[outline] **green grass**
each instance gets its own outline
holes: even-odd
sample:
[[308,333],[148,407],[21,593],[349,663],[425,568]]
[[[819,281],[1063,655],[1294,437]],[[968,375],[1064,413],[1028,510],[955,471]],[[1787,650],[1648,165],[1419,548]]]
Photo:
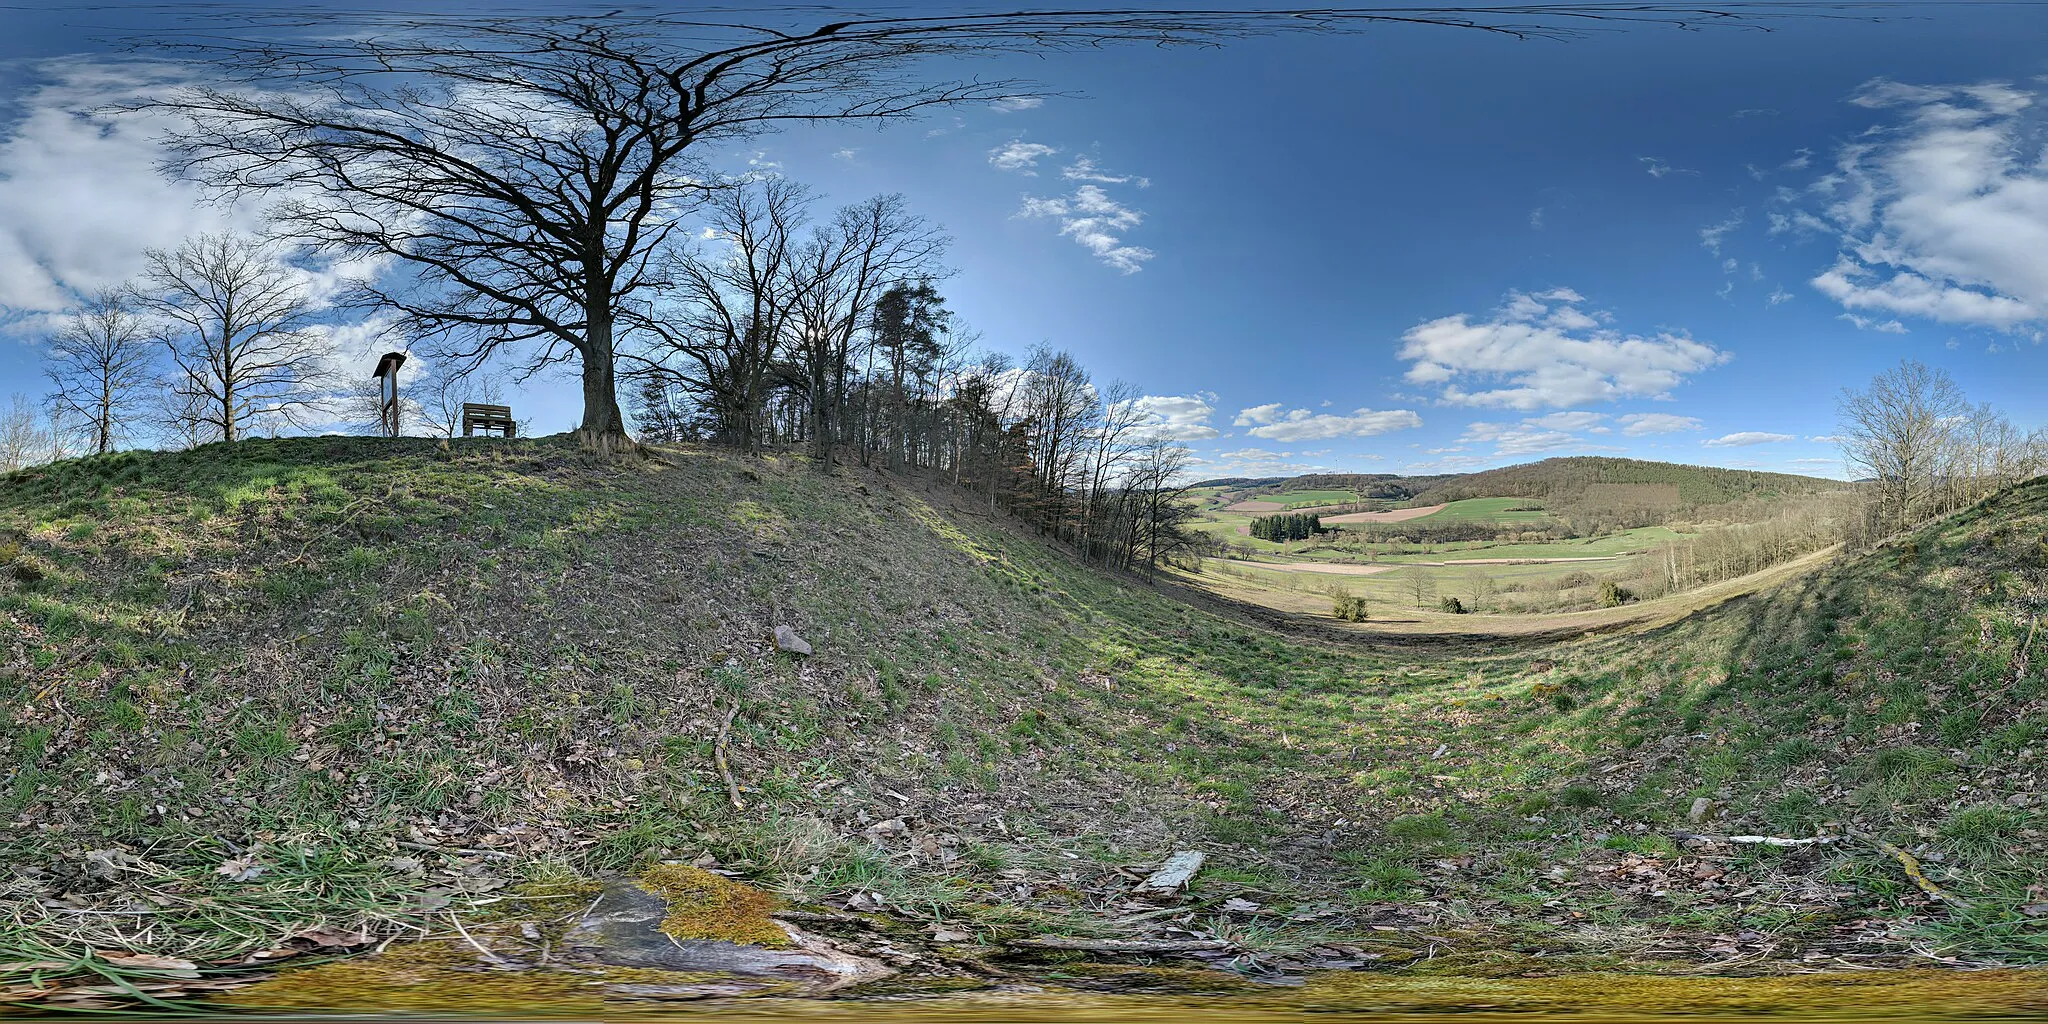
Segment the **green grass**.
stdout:
[[[0,766],[7,862],[68,864],[64,890],[117,907],[137,892],[80,864],[83,850],[194,851],[173,870],[196,874],[221,849],[311,850],[355,865],[428,828],[439,843],[591,871],[709,850],[759,882],[800,894],[872,888],[937,902],[944,914],[1051,914],[1084,929],[1085,899],[1057,907],[995,887],[986,864],[1034,871],[1042,893],[1198,846],[1223,870],[1303,902],[1431,901],[1460,928],[1563,949],[1581,920],[1696,930],[1783,912],[1905,918],[1902,934],[1959,954],[2048,959],[2015,877],[2045,854],[2039,822],[2009,802],[2047,787],[2038,757],[2048,656],[2028,644],[2027,614],[2047,592],[2048,481],[1921,531],[1913,561],[1884,550],[1648,633],[1533,646],[1332,644],[1188,606],[1163,589],[1090,571],[1042,540],[862,470],[823,478],[798,459],[682,448],[649,463],[594,460],[555,440],[454,443],[303,439],[91,459],[12,476],[0,486],[0,537],[18,538],[9,562],[39,569],[0,577],[0,649],[21,651],[1,683]],[[1981,912],[1969,929],[1935,927],[1893,865],[1860,848],[1743,856],[1743,880],[1690,907],[1592,869],[1622,857],[1663,857],[1694,796],[1716,799],[1729,832],[1855,828],[1916,849]],[[872,843],[867,825],[893,817],[943,822],[963,852],[951,863]],[[735,815],[710,751],[733,707],[729,761],[751,811]],[[242,893],[287,905],[310,881],[281,866]],[[807,661],[775,651],[773,624],[791,624],[818,649]],[[335,883],[335,901],[387,899]],[[1000,830],[969,807],[1004,807]],[[1551,866],[1580,881],[1553,888]]]
[[1540,522],[1548,517],[1540,508],[1540,502],[1524,498],[1475,498],[1449,502],[1440,511],[1410,521],[1433,523],[1443,522],[1482,521],[1507,524]]

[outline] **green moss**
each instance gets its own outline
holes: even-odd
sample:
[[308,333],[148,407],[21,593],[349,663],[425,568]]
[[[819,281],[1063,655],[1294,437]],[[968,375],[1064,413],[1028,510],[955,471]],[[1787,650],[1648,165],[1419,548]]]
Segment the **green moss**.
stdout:
[[670,913],[661,924],[661,931],[677,939],[709,939],[774,948],[786,948],[791,945],[787,933],[767,915],[777,906],[774,898],[766,893],[707,870],[687,865],[661,864],[645,872],[639,880],[640,887],[665,899]]

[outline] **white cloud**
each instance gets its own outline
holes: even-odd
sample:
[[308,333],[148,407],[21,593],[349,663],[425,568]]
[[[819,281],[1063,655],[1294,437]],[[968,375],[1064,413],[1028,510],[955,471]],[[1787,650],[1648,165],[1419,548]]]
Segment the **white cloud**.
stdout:
[[1695,170],[1674,167],[1657,157],[1644,156],[1638,158],[1639,162],[1647,165],[1647,173],[1654,178],[1660,178],[1673,174],[1687,174],[1696,175],[1700,173]]
[[1035,109],[1041,106],[1044,102],[1042,97],[1034,96],[1013,96],[995,100],[988,105],[993,109],[1002,113],[1009,113]]
[[1289,452],[1278,452],[1257,448],[1244,448],[1233,451],[1214,453],[1214,467],[1205,471],[1206,476],[1271,476],[1294,475],[1327,469],[1327,466],[1299,461]]
[[1824,224],[1841,238],[1837,264],[1811,280],[1811,285],[1846,309],[2013,330],[2048,318],[2048,262],[2039,257],[2048,247],[2048,151],[2041,146],[2042,121],[2037,93],[1999,83],[1956,86],[1919,86],[1881,80],[1867,84],[1850,101],[1890,119],[1840,148],[1832,172],[1816,181],[1810,191],[1826,200]]
[[854,159],[858,152],[857,148],[849,147],[838,149],[832,156],[836,159],[844,161],[850,161]]
[[1285,408],[1282,403],[1276,402],[1242,409],[1232,423],[1236,426],[1251,426],[1274,423],[1280,416]]
[[[1404,377],[1413,384],[1442,386],[1441,400],[1453,404],[1531,410],[1629,398],[1665,398],[1686,376],[1726,361],[1726,353],[1682,334],[1666,331],[1647,338],[1601,328],[1612,316],[1574,308],[1585,299],[1568,288],[1530,295],[1511,291],[1501,311],[1481,322],[1464,313],[1426,322],[1404,333],[1398,357],[1413,363]],[[1475,391],[1464,385],[1467,381],[1507,385]]]
[[143,271],[146,248],[171,248],[195,234],[222,231],[254,232],[263,226],[258,211],[247,207],[209,204],[193,186],[168,181],[154,169],[166,121],[147,114],[108,116],[94,113],[109,103],[184,84],[178,72],[144,67],[62,62],[42,66],[50,80],[20,97],[0,149],[0,307],[11,307],[17,314],[49,314],[70,305],[70,293],[118,285]]
[[1015,139],[988,151],[988,161],[991,166],[999,170],[1016,172],[1034,176],[1037,163],[1042,158],[1058,153],[1058,149],[1044,144],[1024,142],[1020,139]]
[[1615,451],[1612,447],[1594,444],[1565,430],[1544,428],[1540,419],[1529,419],[1517,425],[1475,421],[1469,425],[1459,440],[1468,444],[1479,443],[1495,445],[1495,457],[1508,457],[1548,453],[1567,450],[1588,451]]
[[1306,409],[1295,409],[1278,418],[1248,430],[1249,435],[1285,442],[1371,436],[1395,430],[1421,427],[1422,421],[1418,414],[1409,410],[1376,411],[1361,408],[1348,415],[1313,413]]
[[1794,295],[1781,287],[1775,287],[1767,298],[1767,305],[1774,306],[1793,300]]
[[1756,431],[1745,431],[1724,435],[1717,438],[1701,441],[1702,445],[1709,447],[1743,447],[1796,440],[1794,435]]
[[1113,174],[1096,166],[1090,157],[1077,156],[1073,162],[1062,168],[1062,177],[1071,181],[1090,182],[1100,184],[1118,184],[1131,183],[1140,188],[1148,188],[1151,182],[1149,178],[1141,176],[1124,174]]
[[1701,421],[1692,417],[1662,413],[1639,413],[1622,416],[1618,421],[1623,427],[1623,434],[1637,437],[1646,435],[1692,431],[1700,429],[1703,425]]
[[1147,426],[1170,437],[1184,441],[1206,440],[1218,437],[1221,432],[1207,423],[1215,410],[1210,401],[1201,396],[1146,396],[1136,400],[1136,406],[1147,418]]
[[1738,208],[1726,219],[1719,223],[1699,229],[1699,236],[1704,247],[1717,257],[1721,255],[1721,246],[1725,236],[1743,224],[1745,210]]
[[1834,444],[1840,444],[1843,438],[1836,435],[1815,435],[1807,438],[1807,441],[1815,443]]
[[1094,253],[1101,262],[1126,274],[1134,273],[1156,255],[1151,249],[1123,244],[1122,234],[1142,224],[1144,213],[1117,203],[1100,185],[1084,184],[1067,197],[1044,199],[1028,197],[1016,216],[1026,218],[1055,217],[1061,224],[1060,232]]
[[1525,424],[1550,430],[1571,431],[1583,430],[1593,427],[1606,419],[1606,414],[1587,411],[1566,411],[1524,420]]
[[1842,313],[1837,318],[1851,323],[1860,330],[1869,330],[1881,333],[1901,334],[1908,333],[1908,328],[1898,319],[1876,320],[1851,313]]

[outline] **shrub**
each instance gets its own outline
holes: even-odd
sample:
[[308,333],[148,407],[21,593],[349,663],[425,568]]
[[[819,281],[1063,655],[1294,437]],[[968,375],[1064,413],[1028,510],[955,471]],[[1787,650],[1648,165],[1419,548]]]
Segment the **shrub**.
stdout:
[[1459,598],[1452,596],[1446,596],[1440,602],[1438,611],[1451,614],[1465,614],[1466,610]]
[[1333,598],[1333,615],[1341,621],[1356,622],[1368,621],[1369,615],[1369,603],[1367,597],[1344,595]]
[[1603,608],[1618,607],[1632,600],[1634,596],[1629,590],[1612,581],[1606,581],[1601,584],[1599,596],[1599,605]]
[[1596,582],[1596,578],[1590,573],[1583,570],[1575,570],[1563,576],[1559,582],[1560,589],[1571,589],[1591,586]]

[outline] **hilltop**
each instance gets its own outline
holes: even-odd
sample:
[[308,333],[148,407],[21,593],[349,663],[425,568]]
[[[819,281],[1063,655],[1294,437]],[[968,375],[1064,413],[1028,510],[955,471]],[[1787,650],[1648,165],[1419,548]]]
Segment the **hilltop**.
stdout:
[[[2023,485],[1881,549],[1651,630],[1514,649],[1444,642],[1426,651],[1275,628],[1233,606],[1095,570],[945,488],[860,469],[822,477],[798,459],[675,446],[641,462],[591,458],[560,440],[455,442],[304,438],[91,458],[14,474],[0,485],[0,613],[4,850],[28,891],[120,906],[143,886],[178,907],[229,905],[265,927],[223,931],[212,913],[164,914],[158,926],[225,956],[310,919],[392,922],[502,886],[706,857],[799,901],[962,923],[987,943],[1030,931],[1147,935],[1174,922],[1106,916],[1139,872],[1176,848],[1212,853],[1181,923],[1286,959],[1339,943],[1399,962],[1455,931],[1459,947],[1606,957],[1609,964],[1830,958],[1889,964],[1922,947],[1976,962],[2048,960],[2040,876],[2048,677],[2033,634],[2048,595],[2048,480]],[[82,919],[52,913],[16,926],[14,944],[94,941]],[[1885,844],[1913,854],[1954,903],[1918,891]],[[809,658],[777,650],[775,627],[789,626],[816,650]],[[1742,833],[1824,841],[1787,846],[1729,845]]]

